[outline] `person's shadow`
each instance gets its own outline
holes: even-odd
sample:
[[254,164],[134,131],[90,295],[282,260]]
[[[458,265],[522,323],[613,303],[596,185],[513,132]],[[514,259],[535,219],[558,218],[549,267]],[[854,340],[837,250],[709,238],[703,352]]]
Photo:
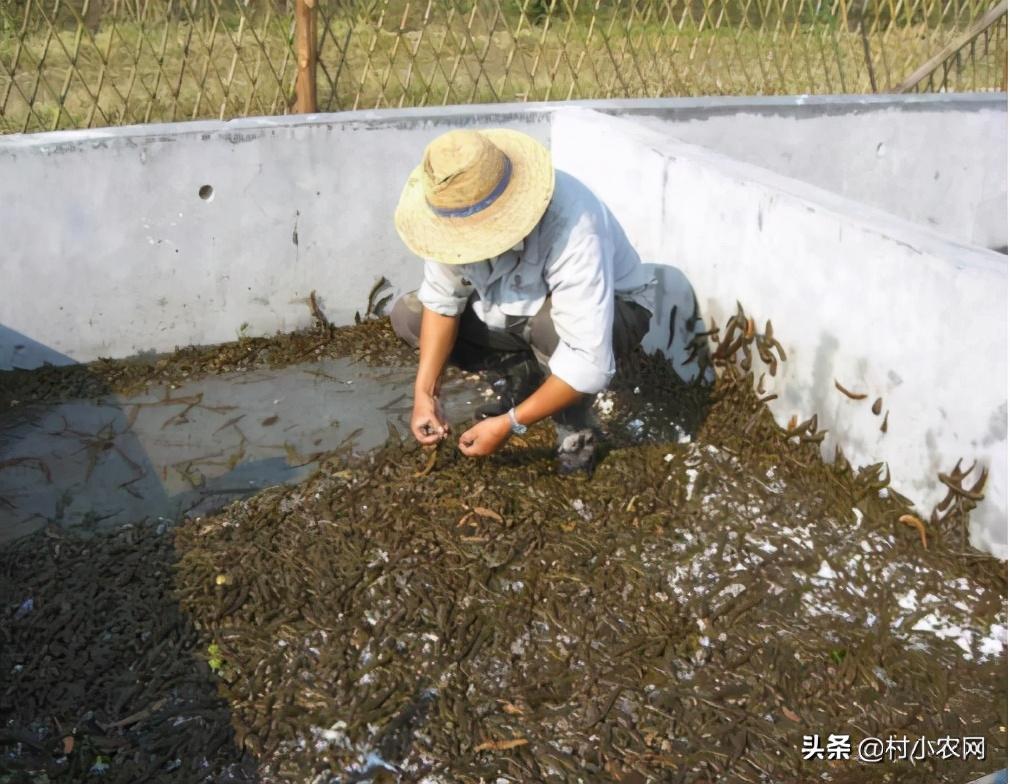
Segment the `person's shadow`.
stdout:
[[699,336],[707,330],[704,314],[692,285],[685,274],[675,266],[649,263],[644,265],[653,275],[656,281],[655,294],[655,309],[648,333],[643,341],[643,349],[648,353],[658,351],[669,360],[671,367],[678,377],[686,383],[713,383],[715,378],[711,366],[708,341],[699,340]]
[[618,365],[617,373],[607,393],[597,402],[596,409],[603,435],[598,450],[600,461],[613,450],[648,443],[686,444],[694,440],[711,407],[711,392],[715,377],[711,362],[708,328],[693,288],[681,269],[666,265],[646,264],[655,277],[654,310],[649,330],[638,349]]
[[[645,264],[655,278],[655,307],[649,330],[640,347],[617,367],[617,373],[609,388],[595,406],[600,436],[597,446],[598,463],[613,450],[639,444],[693,441],[711,406],[711,391],[715,376],[711,363],[710,341],[706,334],[709,330],[692,285],[681,270],[671,265]],[[533,446],[519,451],[511,450],[494,458],[511,465],[537,463],[553,456],[554,448]],[[468,371],[486,371],[496,363],[506,363],[515,359],[488,360],[485,353],[478,358],[469,357]]]

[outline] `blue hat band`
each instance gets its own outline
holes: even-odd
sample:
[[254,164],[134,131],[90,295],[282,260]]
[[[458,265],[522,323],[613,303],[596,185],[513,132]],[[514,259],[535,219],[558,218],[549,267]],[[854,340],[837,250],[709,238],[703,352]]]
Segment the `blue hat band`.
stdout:
[[482,200],[468,207],[453,209],[441,209],[427,203],[432,212],[441,217],[460,218],[472,216],[486,209],[498,199],[507,187],[510,181],[512,170],[512,165],[509,157],[505,156],[505,163],[502,176],[495,188]]

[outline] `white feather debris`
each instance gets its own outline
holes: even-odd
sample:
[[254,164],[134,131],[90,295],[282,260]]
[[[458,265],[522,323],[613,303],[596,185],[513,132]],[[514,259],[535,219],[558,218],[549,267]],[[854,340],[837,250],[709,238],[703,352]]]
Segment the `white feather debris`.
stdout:
[[898,605],[903,609],[913,611],[917,609],[918,607],[917,597],[915,589],[910,589],[907,593],[900,597],[898,597]]
[[984,656],[998,656],[1003,655],[1007,647],[1007,627],[999,624],[990,624],[990,634],[982,638],[979,645],[979,651]]
[[917,621],[911,630],[928,632],[945,639],[951,639],[969,655],[965,658],[970,658],[973,652],[972,645],[974,634],[970,629],[963,628],[955,624],[935,613],[929,613]]
[[614,397],[612,392],[601,392],[596,395],[594,406],[601,416],[605,418],[609,417],[613,412],[615,405]]
[[696,481],[698,477],[698,470],[689,467],[685,472],[688,478],[688,483],[686,489],[686,499],[691,501],[693,494]]
[[335,746],[345,749],[351,749],[352,745],[345,731],[347,727],[346,723],[342,721],[337,721],[328,728],[311,727],[310,731],[315,740],[315,749],[318,751],[323,751],[330,746]]

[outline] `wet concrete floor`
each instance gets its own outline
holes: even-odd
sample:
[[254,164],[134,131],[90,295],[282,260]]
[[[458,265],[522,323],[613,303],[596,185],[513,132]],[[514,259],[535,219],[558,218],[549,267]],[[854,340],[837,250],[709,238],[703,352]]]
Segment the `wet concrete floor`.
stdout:
[[[50,524],[90,528],[148,521],[174,522],[187,514],[204,515],[271,485],[301,481],[315,469],[317,455],[346,445],[359,454],[386,441],[391,423],[400,433],[407,434],[412,398],[413,368],[376,367],[341,359],[325,359],[304,364],[207,377],[174,387],[152,387],[146,394],[26,405],[0,415],[0,543],[26,535]],[[445,381],[442,402],[451,421],[466,421],[491,389],[475,375]]]

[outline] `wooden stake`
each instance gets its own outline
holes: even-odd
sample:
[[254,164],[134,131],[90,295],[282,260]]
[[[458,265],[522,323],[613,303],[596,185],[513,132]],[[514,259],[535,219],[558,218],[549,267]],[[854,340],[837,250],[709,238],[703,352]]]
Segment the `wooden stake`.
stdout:
[[316,69],[317,57],[316,44],[317,40],[316,29],[316,0],[296,0],[295,12],[296,30],[297,71],[295,113],[312,113],[317,110],[316,95]]
[[990,25],[994,25],[999,19],[1008,12],[1008,0],[1002,0],[998,4],[988,11],[959,38],[946,46],[917,69],[902,82],[891,87],[890,92],[895,93],[909,92],[924,78],[929,75],[941,65],[945,60],[986,30]]
[[862,12],[859,17],[859,25],[863,47],[865,61],[869,76],[872,92],[877,93],[878,89],[869,41],[866,31]]
[[1003,67],[1002,90],[1003,92],[1007,92],[1008,88],[1008,59],[1005,58],[1003,61]]

